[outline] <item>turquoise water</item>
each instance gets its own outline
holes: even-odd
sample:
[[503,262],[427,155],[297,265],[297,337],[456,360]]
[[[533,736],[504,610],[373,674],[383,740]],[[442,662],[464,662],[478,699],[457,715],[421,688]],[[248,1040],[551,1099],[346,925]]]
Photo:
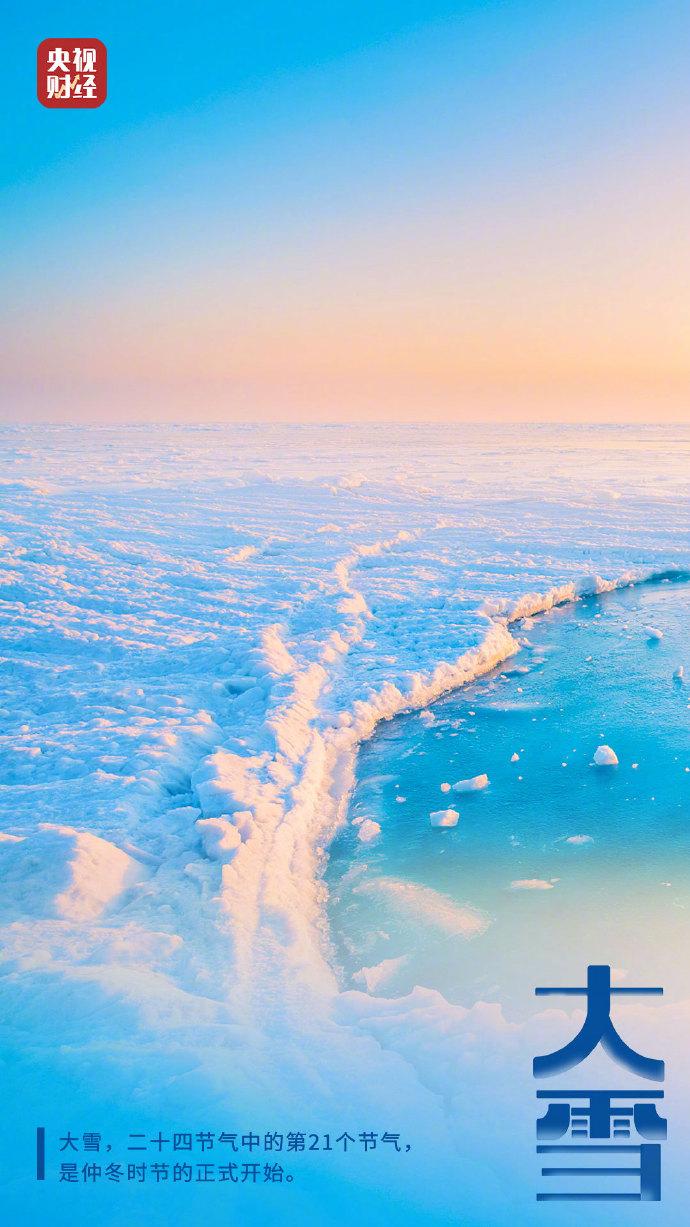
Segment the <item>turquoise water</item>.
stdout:
[[[500,1001],[509,1017],[519,1018],[536,1007],[533,984],[580,983],[588,962],[610,963],[629,983],[663,983],[667,1000],[677,1000],[690,992],[690,962],[678,956],[690,938],[690,583],[665,579],[564,606],[513,629],[525,646],[506,666],[432,705],[433,722],[415,711],[385,723],[361,749],[348,824],[332,844],[327,874],[332,952],[346,987],[364,987],[360,968],[369,968],[369,989],[387,997],[407,992],[416,984],[439,989],[450,1000],[469,1006],[477,1000]],[[444,793],[439,785],[487,772],[490,787],[475,794]],[[451,806],[461,815],[454,829],[432,829],[428,813]],[[364,816],[379,823],[382,831],[371,843],[362,843],[352,822]],[[593,753],[602,742],[612,746],[620,760],[617,767],[593,767]],[[648,626],[664,632],[661,640],[650,638]],[[673,678],[678,665],[685,665],[686,679]],[[515,887],[516,882],[541,883],[537,888]]]

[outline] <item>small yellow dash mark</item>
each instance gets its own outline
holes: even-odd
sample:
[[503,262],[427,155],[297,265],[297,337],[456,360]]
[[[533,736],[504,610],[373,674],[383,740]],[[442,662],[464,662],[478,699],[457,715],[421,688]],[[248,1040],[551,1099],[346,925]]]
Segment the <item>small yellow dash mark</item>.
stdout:
[[62,86],[55,96],[58,98],[63,98],[76,95],[76,86],[80,79],[80,74],[75,74],[74,79],[66,78]]

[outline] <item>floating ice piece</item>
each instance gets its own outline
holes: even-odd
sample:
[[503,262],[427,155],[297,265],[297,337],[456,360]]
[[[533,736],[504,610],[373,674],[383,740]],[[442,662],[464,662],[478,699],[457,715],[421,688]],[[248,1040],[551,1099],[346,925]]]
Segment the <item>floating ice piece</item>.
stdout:
[[512,890],[548,890],[553,889],[553,883],[540,879],[523,879],[512,881],[510,885]]
[[515,763],[519,761],[519,754],[515,751],[511,756],[510,761],[511,763]]
[[355,973],[352,978],[354,983],[363,985],[369,993],[374,993],[390,981],[407,962],[407,956],[403,955],[399,957],[386,959],[375,965],[369,967],[365,966]]
[[406,802],[406,797],[401,795],[397,795],[395,799],[397,803],[401,804]]
[[675,669],[673,674],[673,678],[679,681],[683,681],[684,677],[684,666],[681,664]]
[[450,808],[448,809],[431,812],[429,815],[430,822],[432,826],[437,828],[446,827],[456,827],[460,816],[457,810]]
[[585,834],[578,834],[566,838],[565,842],[572,845],[581,845],[593,842],[593,837]]
[[664,632],[657,628],[650,626],[645,628],[647,632],[649,639],[655,641],[661,641],[664,637]]
[[363,842],[369,842],[375,838],[380,834],[381,830],[380,824],[371,819],[367,818],[360,823],[358,830],[358,838]]
[[443,782],[440,786],[440,790],[444,793],[448,793],[451,789],[451,785],[447,782]]
[[487,774],[481,774],[474,777],[456,782],[453,786],[453,790],[460,793],[465,792],[479,791],[487,787],[489,783],[489,779]]
[[594,764],[598,766],[610,766],[617,765],[619,760],[615,752],[610,746],[603,744],[598,747],[595,752],[593,758]]

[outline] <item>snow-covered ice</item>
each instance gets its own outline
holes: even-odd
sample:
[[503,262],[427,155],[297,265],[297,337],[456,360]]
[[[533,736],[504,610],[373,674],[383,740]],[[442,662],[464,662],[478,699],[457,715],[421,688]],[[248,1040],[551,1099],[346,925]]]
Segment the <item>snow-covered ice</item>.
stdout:
[[[477,1036],[493,1050],[533,1044],[535,1034],[507,1022],[494,1002],[464,1010],[424,987],[394,1001],[377,998],[374,979],[360,992],[344,992],[332,965],[325,923],[323,870],[328,843],[343,820],[358,748],[381,721],[415,708],[432,724],[430,702],[508,659],[519,647],[513,624],[576,598],[689,567],[690,435],[678,429],[669,448],[663,428],[339,427],[157,428],[6,428],[2,433],[2,702],[0,807],[3,945],[2,1011],[15,1091],[34,1127],[46,1079],[58,1095],[98,1079],[112,1100],[164,1106],[170,1118],[243,1107],[260,1125],[284,1115],[329,1127],[347,1102],[350,1118],[423,1131],[418,1157],[442,1215],[449,1213],[442,1157],[459,1104],[448,1100],[444,1065],[463,1086],[476,1080]],[[380,904],[437,925],[449,938],[471,939],[491,920],[423,887],[380,882]],[[419,1167],[412,1163],[398,1178],[406,1206],[420,1200]],[[515,879],[513,890],[548,890],[554,883]],[[370,1179],[353,1168],[349,1182]]]

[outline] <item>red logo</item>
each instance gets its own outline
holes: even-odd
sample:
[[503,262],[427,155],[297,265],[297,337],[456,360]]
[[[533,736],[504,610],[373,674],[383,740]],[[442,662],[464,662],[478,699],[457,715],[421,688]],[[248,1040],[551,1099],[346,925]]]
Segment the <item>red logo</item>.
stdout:
[[43,40],[37,48],[37,95],[40,102],[47,108],[92,108],[100,106],[107,97],[107,49],[100,39],[72,38]]

